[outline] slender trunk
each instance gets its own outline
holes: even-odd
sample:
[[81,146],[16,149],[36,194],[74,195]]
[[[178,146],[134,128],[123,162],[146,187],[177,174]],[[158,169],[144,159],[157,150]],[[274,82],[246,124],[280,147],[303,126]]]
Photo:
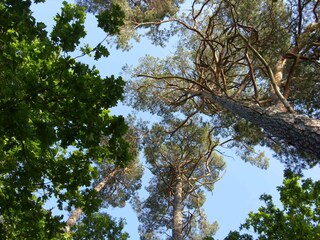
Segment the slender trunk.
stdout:
[[81,208],[76,208],[72,213],[66,222],[66,226],[64,228],[65,233],[69,233],[71,229],[76,223],[79,220],[82,213],[83,212]]
[[203,92],[203,97],[204,97],[220,105],[234,114],[249,121],[257,126],[262,128],[269,134],[280,139],[293,146],[301,152],[307,153],[315,159],[320,159],[320,120],[309,118],[299,114],[284,112],[277,112],[254,105],[245,106],[244,104],[223,96],[216,96],[211,93]]
[[[70,232],[71,228],[75,225],[78,220],[79,220],[82,213],[83,212],[81,208],[76,208],[71,214],[67,221],[66,220],[66,225],[64,228],[64,232],[66,233]],[[98,184],[96,186],[94,189],[95,191],[100,192],[111,179],[118,173],[119,169],[120,168],[116,168]]]
[[183,219],[182,212],[182,190],[183,192],[182,186],[182,182],[179,176],[175,185],[174,197],[173,208],[173,223],[172,236],[174,240],[183,240],[182,227],[182,217]]
[[[283,79],[283,71],[287,61],[285,58],[280,58],[282,59],[279,59],[275,67],[274,77],[274,81],[272,85],[271,83],[270,90],[270,96],[272,100],[274,106],[279,109],[283,112],[285,112],[287,111],[286,107],[283,103],[282,101],[284,101],[289,105],[286,100],[282,95],[281,96],[284,100],[281,101],[278,94],[280,93],[280,92],[279,88]],[[288,112],[293,112],[293,110],[290,105],[290,111]]]

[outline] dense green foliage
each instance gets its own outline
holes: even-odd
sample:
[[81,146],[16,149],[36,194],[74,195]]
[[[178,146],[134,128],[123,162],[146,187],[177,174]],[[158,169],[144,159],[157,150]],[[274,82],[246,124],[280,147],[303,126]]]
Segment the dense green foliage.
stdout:
[[76,227],[73,236],[72,236],[74,240],[80,240],[84,239],[93,240],[104,239],[125,240],[130,236],[126,233],[121,233],[124,225],[124,220],[117,221],[107,214],[103,213],[96,213],[92,215],[84,217],[80,223]]
[[[283,185],[277,188],[280,194],[280,199],[283,206],[280,208],[276,207],[272,200],[272,196],[265,194],[260,197],[260,200],[265,201],[265,206],[259,208],[259,212],[255,213],[251,212],[248,217],[245,224],[241,225],[240,231],[244,229],[251,230],[258,234],[258,239],[262,240],[273,239],[306,239],[315,240],[320,238],[320,201],[319,197],[320,193],[320,181],[313,181],[310,179],[303,179],[299,176],[294,174],[290,171],[286,171],[284,177]],[[231,232],[226,239],[254,239],[247,234],[242,235],[236,232]]]
[[[121,137],[127,132],[127,127],[122,117],[111,116],[108,109],[116,104],[122,97],[124,82],[121,78],[109,77],[101,78],[98,70],[80,62],[72,57],[82,38],[86,35],[84,27],[85,13],[83,8],[64,2],[62,10],[55,18],[55,24],[50,35],[45,29],[45,24],[35,20],[30,9],[31,1],[16,1],[6,0],[0,2],[0,77],[1,81],[0,100],[0,194],[0,239],[52,239],[59,236],[62,224],[59,217],[53,217],[50,211],[44,210],[44,203],[55,197],[59,210],[66,206],[69,211],[71,206],[81,206],[89,213],[97,209],[99,202],[91,186],[93,180],[99,176],[98,165],[103,162],[124,166],[131,158],[128,151],[128,143]],[[116,34],[123,14],[118,7],[108,12],[112,16],[106,20],[98,17],[99,24],[107,33]],[[107,53],[99,46],[93,51],[98,51],[101,57]],[[102,135],[108,138],[107,145],[100,144]]]

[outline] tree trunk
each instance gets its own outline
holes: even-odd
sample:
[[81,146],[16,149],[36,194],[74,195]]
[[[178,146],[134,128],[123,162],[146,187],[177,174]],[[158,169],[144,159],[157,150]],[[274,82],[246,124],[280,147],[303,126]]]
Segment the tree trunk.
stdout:
[[64,228],[65,233],[69,233],[71,229],[76,223],[79,220],[82,213],[83,212],[81,208],[76,208],[72,213],[66,222],[66,226]]
[[207,92],[202,92],[203,97],[218,104],[232,113],[264,129],[269,134],[280,139],[293,146],[301,152],[304,152],[316,159],[320,159],[320,120],[307,117],[298,114],[286,112],[277,112],[267,108],[267,110],[256,105],[251,105],[245,106],[244,104],[223,96],[217,96]]
[[174,197],[173,208],[173,225],[172,234],[173,240],[183,240],[182,227],[183,218],[182,213],[182,190],[183,192],[182,186],[182,182],[179,176],[175,185]]
[[[76,208],[72,213],[66,222],[66,226],[64,227],[64,231],[65,233],[69,233],[71,229],[76,223],[79,220],[82,213],[83,212],[81,208]],[[94,189],[95,191],[100,192],[111,179],[118,173],[119,169],[120,168],[117,168],[110,172],[108,176],[106,177],[98,184],[96,186]]]

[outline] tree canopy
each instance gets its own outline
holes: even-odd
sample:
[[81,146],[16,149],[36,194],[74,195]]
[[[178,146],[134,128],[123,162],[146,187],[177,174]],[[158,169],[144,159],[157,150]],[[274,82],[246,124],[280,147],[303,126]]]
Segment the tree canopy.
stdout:
[[[319,145],[320,137],[319,133],[320,125],[318,116],[319,56],[319,25],[318,18],[319,6],[318,1],[233,1],[193,1],[191,13],[170,19],[175,24],[174,31],[179,33],[179,40],[174,55],[162,60],[147,56],[141,60],[141,65],[133,71],[137,81],[132,84],[133,89],[131,104],[147,109],[151,104],[153,109],[170,112],[188,108],[184,113],[188,116],[198,113],[215,116],[225,122],[225,116],[231,113],[234,123],[238,122],[240,117],[256,126],[253,134],[246,134],[246,139],[251,135],[252,143],[270,146],[289,166],[300,169],[315,166],[319,161],[320,152]],[[157,96],[157,100],[141,100],[149,96]],[[230,124],[231,129],[235,129],[236,125]],[[241,135],[236,141],[241,142]],[[246,9],[252,9],[249,14]],[[256,136],[261,136],[258,140]]]
[[[129,145],[122,137],[128,130],[123,117],[111,116],[109,109],[122,99],[124,80],[113,76],[102,78],[98,70],[78,61],[76,48],[80,47],[80,40],[86,35],[84,27],[85,12],[82,7],[64,2],[60,13],[55,16],[55,24],[51,33],[46,32],[46,24],[36,21],[30,9],[32,1],[15,1],[5,0],[0,3],[0,46],[1,51],[0,62],[1,68],[0,75],[2,86],[0,92],[0,166],[0,233],[1,239],[50,239],[59,238],[63,226],[60,217],[53,217],[49,209],[44,208],[49,199],[56,199],[57,206],[61,211],[65,206],[68,211],[73,206],[81,206],[89,213],[97,209],[100,202],[91,186],[93,180],[99,176],[98,167],[102,162],[124,166],[130,161]],[[109,34],[117,34],[122,23],[123,13],[117,6],[98,15],[98,25]],[[109,54],[102,44],[93,49],[85,45],[80,55],[92,50],[96,59]],[[107,144],[101,144],[102,137],[107,138]],[[33,1],[39,3],[45,1]]]
[[[316,239],[320,238],[319,223],[319,182],[301,178],[296,172],[319,165],[320,152],[319,87],[320,42],[319,1],[301,0],[212,0],[190,0],[190,9],[179,9],[185,0],[77,0],[74,5],[64,2],[61,11],[55,16],[53,29],[49,33],[45,24],[36,20],[30,8],[31,4],[45,3],[45,0],[2,0],[0,6],[0,147],[0,239],[129,239],[128,234],[122,231],[126,220],[117,220],[100,208],[123,207],[131,198],[141,224],[139,229],[142,239],[159,239],[165,236],[169,239],[212,239],[218,224],[209,222],[204,212],[205,192],[212,191],[226,165],[219,151],[221,147],[232,148],[240,158],[263,169],[268,168],[268,160],[258,147],[267,146],[292,170],[286,170],[283,185],[278,188],[284,208],[276,207],[270,195],[265,194],[260,197],[266,204],[255,213],[251,213],[239,230],[254,230],[260,239]],[[124,79],[114,76],[102,77],[98,69],[82,62],[80,57],[93,55],[95,61],[110,54],[106,44],[114,43],[123,50],[130,50],[131,39],[139,40],[141,36],[150,37],[153,44],[164,45],[172,35],[177,41],[173,55],[162,60],[146,55],[136,67],[129,70],[133,76],[126,89]],[[110,109],[125,97],[128,104],[136,110],[148,111],[162,119],[157,123],[134,126],[131,119],[112,115]],[[106,33],[106,38],[94,47],[82,42],[87,34],[84,25],[87,12],[96,14],[97,26]],[[149,196],[141,200],[136,193],[140,187],[143,168],[137,156],[143,148],[148,169],[153,175],[147,188]],[[254,239],[250,234],[233,231],[225,239]],[[67,221],[51,212],[56,209],[68,211],[70,215]]]
[[167,235],[169,239],[201,239],[204,237],[213,235],[217,229],[217,222],[209,223],[202,207],[205,201],[205,190],[212,191],[216,182],[221,178],[221,173],[225,167],[225,163],[222,157],[215,152],[215,148],[217,143],[212,137],[212,130],[203,122],[199,119],[194,118],[189,121],[187,125],[175,130],[182,122],[177,119],[166,120],[155,124],[148,130],[143,132],[144,151],[148,168],[153,175],[147,188],[149,195],[147,199],[137,202],[135,208],[141,223],[140,230],[142,239],[157,239],[162,236]]
[[[168,39],[174,33],[159,28],[159,24],[163,21],[165,21],[173,17],[178,13],[181,4],[185,2],[185,0],[114,0],[76,0],[75,2],[79,5],[85,7],[88,12],[95,14],[111,8],[112,4],[118,4],[125,13],[124,23],[121,27],[119,33],[116,37],[109,41],[109,43],[114,43],[119,48],[127,50],[131,48],[130,40],[133,39],[139,41],[142,36],[147,36],[152,40],[154,44],[162,45],[163,46]],[[146,32],[142,34],[138,29],[142,29]]]
[[[280,194],[280,199],[283,205],[280,209],[273,203],[272,196],[264,193],[259,199],[265,202],[265,206],[259,208],[258,212],[256,213],[251,212],[246,220],[245,224],[241,225],[240,229],[253,230],[258,235],[258,239],[264,240],[265,239],[319,239],[320,235],[320,229],[319,225],[320,213],[319,209],[320,203],[319,199],[320,189],[320,181],[313,181],[310,179],[303,179],[298,175],[294,174],[290,171],[286,171],[284,177],[283,185],[277,188]],[[253,237],[248,234],[244,234],[242,235],[237,232],[231,232],[225,240],[240,239],[253,239]]]

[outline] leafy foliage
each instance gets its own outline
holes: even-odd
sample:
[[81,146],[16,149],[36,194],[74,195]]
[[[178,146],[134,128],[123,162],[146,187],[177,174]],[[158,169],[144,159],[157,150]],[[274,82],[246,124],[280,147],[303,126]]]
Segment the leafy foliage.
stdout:
[[84,13],[83,9],[75,7],[71,5],[66,2],[63,2],[64,10],[61,14],[57,14],[55,18],[56,24],[53,29],[51,33],[51,39],[55,42],[59,43],[63,51],[70,52],[75,51],[76,47],[80,42],[80,38],[83,38],[86,34],[84,28],[85,13]]
[[120,29],[120,26],[124,24],[123,20],[125,16],[125,14],[118,5],[115,5],[111,4],[110,10],[108,9],[102,12],[97,15],[98,25],[98,27],[102,28],[104,31],[110,33],[111,35],[119,33]]
[[241,234],[237,231],[232,231],[232,232],[230,231],[227,237],[223,239],[226,240],[253,240],[253,237],[251,235],[247,234]]
[[[258,239],[319,239],[320,233],[319,223],[320,215],[320,203],[319,199],[320,189],[320,181],[313,181],[310,179],[303,179],[290,171],[285,171],[285,178],[282,186],[278,187],[278,190],[280,194],[280,199],[283,205],[281,208],[276,207],[272,200],[272,196],[264,194],[259,199],[265,202],[265,206],[259,208],[259,212],[255,213],[251,212],[248,217],[245,224],[241,225],[241,229],[253,230],[254,232],[258,234]],[[226,239],[251,239],[247,234],[243,235],[233,232]]]
[[[102,160],[123,166],[131,159],[128,149],[128,144],[122,139],[127,129],[123,118],[110,115],[108,108],[115,106],[122,97],[124,82],[121,78],[109,77],[101,78],[97,69],[77,61],[71,56],[85,34],[84,25],[85,13],[83,8],[64,2],[61,11],[55,18],[56,23],[50,35],[45,30],[45,24],[35,20],[30,9],[31,1],[13,1],[8,0],[0,2],[0,43],[1,47],[0,66],[0,76],[2,85],[0,93],[0,193],[1,239],[53,239],[59,236],[61,229],[60,217],[52,217],[50,211],[44,210],[44,204],[51,198],[56,197],[59,210],[66,206],[68,210],[75,205],[83,207],[89,213],[98,208],[97,194],[91,189],[92,180],[97,177],[97,166]],[[109,26],[119,24],[122,15],[119,13],[107,21]],[[100,145],[101,136],[108,136],[108,145]],[[117,30],[115,26],[110,34],[115,34]],[[107,49],[98,49],[103,55]]]
[[101,239],[114,239],[125,240],[129,238],[128,233],[122,231],[125,223],[123,220],[117,221],[107,214],[103,213],[96,213],[89,216],[85,216],[77,226],[73,235],[73,240],[88,239],[92,240]]

